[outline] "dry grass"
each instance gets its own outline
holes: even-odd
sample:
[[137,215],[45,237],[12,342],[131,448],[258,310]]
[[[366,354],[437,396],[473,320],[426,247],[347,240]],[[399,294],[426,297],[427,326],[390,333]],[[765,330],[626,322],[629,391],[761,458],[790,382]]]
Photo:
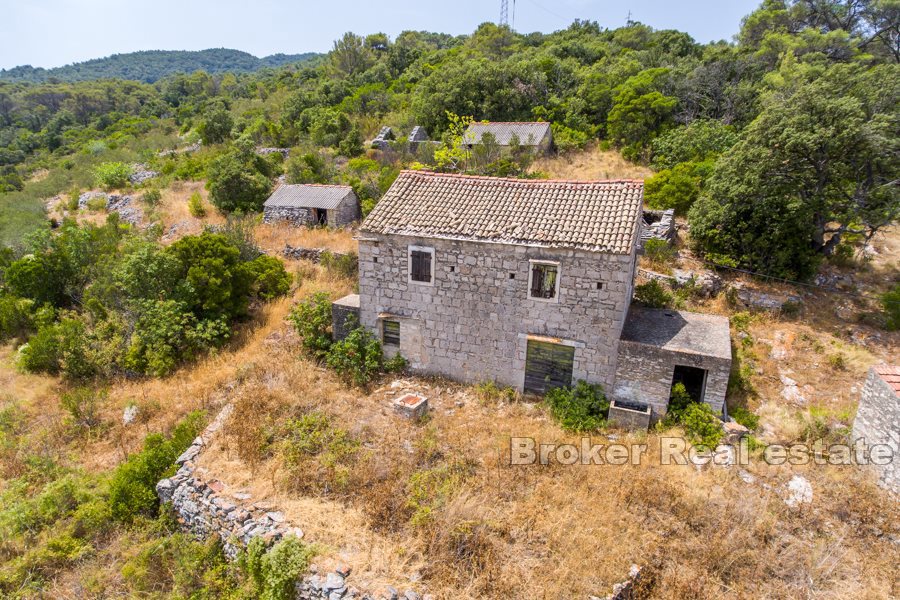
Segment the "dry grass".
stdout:
[[647,179],[654,173],[649,168],[631,163],[622,158],[621,154],[614,150],[603,150],[595,145],[585,151],[564,156],[541,158],[534,163],[533,170],[547,173],[553,179],[581,180],[588,181],[612,179]]
[[352,229],[336,229],[297,227],[284,223],[278,224],[260,224],[256,229],[255,233],[257,242],[262,248],[273,252],[282,250],[286,244],[296,247],[317,248],[323,248],[334,252],[351,253],[356,253],[359,248]]

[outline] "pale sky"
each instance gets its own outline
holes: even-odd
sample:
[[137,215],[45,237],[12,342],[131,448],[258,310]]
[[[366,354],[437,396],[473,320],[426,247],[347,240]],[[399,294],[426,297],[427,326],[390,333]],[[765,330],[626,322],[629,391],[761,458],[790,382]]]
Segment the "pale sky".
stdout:
[[[481,22],[498,20],[501,0],[324,0],[316,3],[310,0],[152,0],[0,0],[0,69],[26,64],[48,68],[118,53],[152,49],[191,50],[220,47],[243,50],[260,57],[280,52],[288,54],[329,50],[334,40],[347,31],[365,34],[383,31],[392,37],[404,30],[425,30],[454,34],[471,33]],[[550,32],[567,27],[575,18],[597,21],[603,27],[614,28],[624,25],[628,17],[659,29],[676,29],[688,32],[699,42],[732,38],[738,31],[741,18],[756,8],[762,0],[515,0],[515,28],[518,32]]]

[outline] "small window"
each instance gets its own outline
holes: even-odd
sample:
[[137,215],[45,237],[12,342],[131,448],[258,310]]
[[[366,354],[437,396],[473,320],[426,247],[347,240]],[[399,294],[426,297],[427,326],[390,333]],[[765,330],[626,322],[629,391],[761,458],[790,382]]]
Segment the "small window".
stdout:
[[510,280],[514,280],[515,278],[515,273],[509,273],[509,278]]
[[409,280],[413,282],[433,284],[433,269],[434,249],[430,248],[414,246],[409,246]]
[[455,266],[450,266],[450,272],[455,272]]
[[540,262],[531,261],[529,289],[529,294],[531,298],[546,300],[556,300],[558,295],[559,278],[558,277],[559,267],[558,263]]
[[373,263],[378,263],[378,257],[377,256],[373,257]]
[[397,321],[390,321],[386,320],[382,322],[383,334],[383,345],[400,346],[400,323]]
[[598,291],[603,289],[603,283],[601,282],[597,282],[596,286]]

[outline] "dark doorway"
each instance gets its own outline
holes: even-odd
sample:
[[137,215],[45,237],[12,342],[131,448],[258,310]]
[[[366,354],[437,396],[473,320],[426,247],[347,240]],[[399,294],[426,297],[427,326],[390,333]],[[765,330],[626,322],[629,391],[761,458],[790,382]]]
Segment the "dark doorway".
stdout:
[[695,367],[675,365],[673,374],[672,387],[679,383],[683,384],[688,394],[694,402],[703,402],[705,384],[707,371],[703,369]]
[[328,226],[328,219],[327,210],[323,209],[314,209],[314,214],[313,214],[315,225],[320,226]]
[[550,388],[571,386],[574,360],[574,347],[535,340],[528,340],[527,347],[524,390],[528,393],[544,395]]

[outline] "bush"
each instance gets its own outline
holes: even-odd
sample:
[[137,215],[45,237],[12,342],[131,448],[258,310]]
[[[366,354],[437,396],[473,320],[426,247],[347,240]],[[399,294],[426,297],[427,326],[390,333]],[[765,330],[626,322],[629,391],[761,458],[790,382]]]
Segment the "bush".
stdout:
[[324,292],[318,292],[299,303],[292,311],[288,319],[293,322],[296,330],[300,336],[303,348],[309,355],[317,359],[321,359],[325,357],[332,345],[332,337],[330,330],[332,324],[331,301],[329,295]]
[[159,434],[151,434],[145,439],[143,451],[131,456],[115,470],[110,482],[109,493],[109,503],[112,516],[117,520],[129,523],[139,516],[154,516],[158,513],[159,503],[156,493],[156,485],[161,479],[174,473],[174,462],[189,446],[202,429],[203,415],[199,412],[193,412],[177,425],[168,439]]
[[286,271],[281,260],[267,255],[261,255],[251,261],[245,263],[245,267],[252,278],[251,291],[254,296],[266,300],[270,300],[286,294],[290,291],[291,277]]
[[382,350],[381,343],[367,330],[363,328],[356,328],[348,334],[345,339],[334,343],[331,347],[326,358],[327,365],[336,371],[339,377],[347,383],[362,387],[367,386],[376,376],[381,368],[382,358]]
[[196,218],[202,218],[206,215],[206,211],[203,205],[201,195],[195,191],[189,198],[188,203],[188,207],[190,215]]
[[724,434],[721,421],[706,403],[692,402],[678,415],[679,422],[683,425],[692,443],[710,450],[715,449],[720,442]]
[[94,172],[95,181],[98,186],[108,190],[125,187],[129,182],[129,178],[132,172],[131,167],[125,163],[119,162],[106,162],[97,166]]
[[688,393],[684,384],[680,382],[671,387],[668,409],[669,414],[676,415],[680,414],[690,404],[694,401]]
[[294,536],[289,536],[277,543],[267,552],[265,542],[259,537],[253,538],[245,551],[240,556],[238,562],[239,567],[248,577],[253,587],[252,597],[264,600],[292,600],[296,594],[295,586],[297,579],[305,573],[315,552]]
[[660,282],[654,279],[646,283],[636,286],[634,296],[635,300],[647,307],[656,308],[665,308],[671,306],[674,297],[664,288]]
[[329,272],[338,276],[355,280],[358,276],[358,259],[356,253],[342,254],[334,254],[329,251],[325,251],[321,253],[320,264]]
[[0,340],[13,339],[24,340],[34,327],[34,319],[32,313],[34,304],[32,300],[20,298],[9,295],[0,295]]
[[492,381],[477,383],[474,388],[476,396],[481,403],[513,402],[517,400],[518,394],[514,388],[506,386],[500,386]]
[[[296,419],[288,420],[282,427],[278,448],[287,469],[295,469],[305,464],[310,460],[314,460],[318,470],[325,472],[315,472],[315,481],[326,481],[331,487],[342,487],[347,484],[349,466],[361,446],[346,430],[332,425],[329,418],[323,413],[315,411]],[[301,474],[299,479],[309,475]]]
[[96,391],[87,387],[81,387],[62,394],[61,399],[61,405],[69,414],[74,425],[83,428],[90,429],[102,424],[99,412],[99,405],[101,400],[106,397],[106,391]]
[[900,329],[900,283],[896,283],[891,290],[883,294],[880,299],[885,316],[885,326],[888,331],[895,331]]
[[649,238],[644,245],[644,255],[655,267],[659,268],[668,269],[676,255],[676,251],[667,241],[655,238]]
[[752,431],[758,427],[759,423],[759,416],[744,407],[737,406],[728,410],[728,414],[737,422]]
[[150,207],[154,207],[158,205],[161,200],[162,196],[160,190],[154,188],[146,191],[142,196],[142,199],[145,204]]
[[564,429],[575,432],[582,432],[596,430],[605,425],[610,403],[606,397],[603,388],[599,384],[591,385],[580,379],[574,388],[554,388],[547,392],[545,399],[550,408],[551,413]]
[[260,210],[271,189],[271,183],[267,177],[257,169],[251,158],[235,152],[231,152],[214,159],[209,166],[207,187],[210,191],[211,202],[223,212],[255,212]]

